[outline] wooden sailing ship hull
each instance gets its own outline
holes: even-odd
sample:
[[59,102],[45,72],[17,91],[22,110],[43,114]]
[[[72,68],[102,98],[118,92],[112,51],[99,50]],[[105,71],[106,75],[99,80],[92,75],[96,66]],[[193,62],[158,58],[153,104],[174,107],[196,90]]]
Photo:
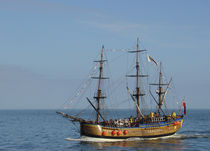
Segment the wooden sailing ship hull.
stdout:
[[171,121],[160,122],[156,123],[140,124],[139,127],[118,127],[104,126],[99,124],[81,123],[80,124],[81,131],[81,135],[93,137],[104,138],[109,138],[124,139],[133,137],[146,138],[151,138],[167,136],[175,134],[182,126],[183,120],[183,118],[181,118]]

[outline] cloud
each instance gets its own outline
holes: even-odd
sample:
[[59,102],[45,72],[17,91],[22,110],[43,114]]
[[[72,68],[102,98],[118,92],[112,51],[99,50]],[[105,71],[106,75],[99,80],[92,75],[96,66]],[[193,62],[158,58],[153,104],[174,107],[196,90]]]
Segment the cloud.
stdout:
[[101,29],[108,31],[115,32],[121,32],[131,30],[138,30],[136,29],[147,30],[148,28],[148,26],[142,24],[132,23],[121,22],[117,23],[103,23],[95,21],[80,21],[81,24],[89,25],[89,26]]

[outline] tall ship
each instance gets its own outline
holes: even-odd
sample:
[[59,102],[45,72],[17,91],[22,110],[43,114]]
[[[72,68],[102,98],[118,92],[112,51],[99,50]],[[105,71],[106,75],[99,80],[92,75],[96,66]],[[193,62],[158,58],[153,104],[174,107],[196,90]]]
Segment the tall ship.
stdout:
[[[153,138],[173,135],[182,127],[184,115],[186,114],[186,104],[183,100],[180,106],[180,110],[172,111],[167,108],[166,99],[167,91],[168,93],[172,80],[172,79],[167,82],[163,80],[162,64],[156,62],[153,58],[148,55],[147,56],[148,61],[153,62],[158,66],[157,75],[157,82],[149,83],[145,86],[141,79],[148,78],[149,75],[141,73],[141,66],[139,56],[148,50],[143,50],[139,49],[139,40],[137,39],[136,49],[126,52],[135,54],[134,74],[128,74],[124,76],[127,78],[132,78],[135,82],[134,87],[130,89],[126,81],[125,88],[129,97],[134,106],[133,114],[129,116],[122,118],[115,118],[109,117],[108,119],[102,110],[102,102],[107,99],[102,87],[102,81],[104,84],[107,77],[104,77],[104,65],[107,60],[104,57],[104,45],[101,51],[99,60],[95,61],[98,65],[96,69],[98,70],[97,76],[90,76],[97,81],[95,94],[92,98],[86,97],[85,99],[91,107],[94,112],[95,116],[91,119],[85,119],[84,117],[80,117],[80,115],[74,115],[61,111],[57,111],[57,114],[59,114],[66,118],[71,119],[71,121],[79,123],[81,136],[87,136],[97,138],[117,139],[138,138]],[[144,92],[142,88],[149,87],[148,93],[154,102],[156,107],[150,111],[144,112],[143,110],[143,106],[141,106],[141,102],[146,94]],[[184,108],[184,114],[181,110],[181,106],[185,107]],[[153,89],[156,92],[152,92]],[[112,109],[114,110],[114,106]]]

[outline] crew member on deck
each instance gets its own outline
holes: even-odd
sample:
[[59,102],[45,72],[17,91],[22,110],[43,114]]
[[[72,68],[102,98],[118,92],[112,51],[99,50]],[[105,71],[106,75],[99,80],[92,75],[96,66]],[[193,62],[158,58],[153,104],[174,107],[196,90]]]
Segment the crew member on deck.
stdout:
[[130,125],[131,127],[133,123],[133,117],[131,115],[129,119]]
[[124,126],[128,127],[127,126],[129,125],[128,120],[127,118],[124,118]]
[[154,116],[157,117],[157,113],[155,111]]

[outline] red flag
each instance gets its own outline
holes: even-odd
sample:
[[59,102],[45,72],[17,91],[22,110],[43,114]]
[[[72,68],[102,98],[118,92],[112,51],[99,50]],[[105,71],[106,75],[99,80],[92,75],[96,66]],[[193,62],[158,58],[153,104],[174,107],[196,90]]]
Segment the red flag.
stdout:
[[186,115],[186,103],[183,99],[182,104],[183,108],[184,106],[184,115]]

